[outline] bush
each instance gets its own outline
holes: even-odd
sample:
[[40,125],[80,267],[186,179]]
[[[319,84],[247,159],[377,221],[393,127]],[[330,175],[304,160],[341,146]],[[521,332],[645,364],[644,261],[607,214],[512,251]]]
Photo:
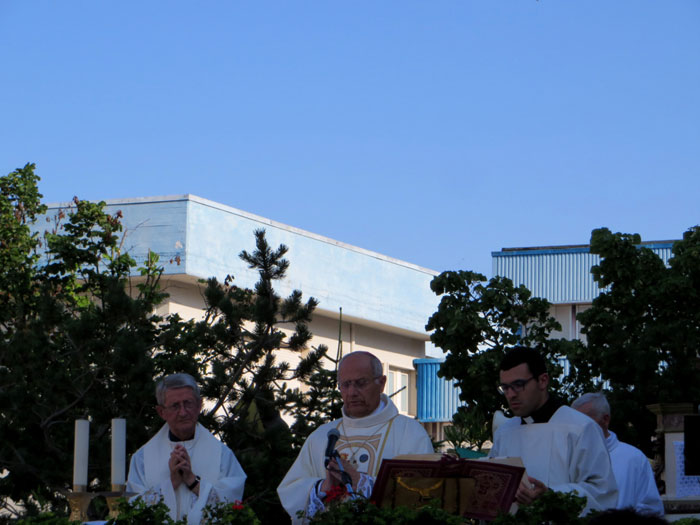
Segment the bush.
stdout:
[[539,525],[543,524],[558,525],[581,525],[586,522],[580,515],[586,505],[586,498],[578,496],[573,493],[562,493],[549,490],[530,505],[520,505],[517,512],[513,515],[509,514],[501,514],[493,521],[491,525]]
[[56,515],[54,512],[46,512],[33,517],[21,518],[16,521],[17,525],[79,525],[80,521],[71,521],[68,517]]
[[433,503],[418,509],[403,507],[390,508],[386,507],[379,507],[367,499],[360,498],[331,504],[327,510],[316,514],[310,520],[310,524],[317,525],[357,525],[370,524],[405,525],[460,525],[465,523],[464,519],[450,514],[438,507]]
[[214,506],[208,506],[204,509],[203,516],[203,523],[220,525],[260,525],[260,521],[250,506],[246,505],[239,501],[232,503],[226,502],[220,503]]
[[162,501],[154,505],[148,505],[142,499],[137,499],[131,502],[123,498],[118,507],[119,514],[116,518],[112,518],[107,521],[107,525],[186,525],[185,521],[180,520],[176,521],[171,518],[168,513],[169,509]]

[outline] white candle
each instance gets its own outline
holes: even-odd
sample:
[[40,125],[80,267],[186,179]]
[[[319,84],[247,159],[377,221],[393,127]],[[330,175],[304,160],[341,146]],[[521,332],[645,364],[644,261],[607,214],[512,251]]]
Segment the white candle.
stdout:
[[126,443],[126,420],[122,418],[112,419],[112,443],[111,456],[112,460],[111,469],[111,481],[112,485],[125,485],[125,479]]
[[74,456],[73,481],[73,486],[87,487],[88,467],[89,437],[89,421],[84,419],[77,419],[75,423]]

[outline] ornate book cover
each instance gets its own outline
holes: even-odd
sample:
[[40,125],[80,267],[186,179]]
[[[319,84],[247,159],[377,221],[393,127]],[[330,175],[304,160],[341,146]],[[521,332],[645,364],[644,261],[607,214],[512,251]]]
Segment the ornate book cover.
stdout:
[[381,506],[422,506],[435,499],[439,499],[444,510],[470,518],[488,520],[494,519],[500,512],[508,512],[514,500],[515,494],[525,471],[524,467],[492,461],[470,460],[444,455],[435,460],[429,455],[406,460],[406,456],[382,461],[372,494],[371,499]]

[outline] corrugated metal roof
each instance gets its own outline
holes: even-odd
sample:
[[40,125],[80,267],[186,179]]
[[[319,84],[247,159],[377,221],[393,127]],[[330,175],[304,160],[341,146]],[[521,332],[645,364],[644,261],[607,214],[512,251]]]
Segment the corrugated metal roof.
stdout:
[[413,363],[417,372],[417,419],[422,422],[447,422],[451,420],[458,407],[465,404],[458,399],[460,391],[454,380],[448,380],[436,376],[443,359],[415,359]]
[[[517,285],[523,284],[537,297],[544,297],[552,303],[590,303],[600,292],[590,273],[590,268],[600,262],[600,256],[589,253],[589,246],[577,246],[573,247],[555,247],[503,249],[499,252],[492,252],[493,274],[509,278]],[[642,245],[658,254],[666,265],[671,255],[672,241],[667,242],[647,243]]]

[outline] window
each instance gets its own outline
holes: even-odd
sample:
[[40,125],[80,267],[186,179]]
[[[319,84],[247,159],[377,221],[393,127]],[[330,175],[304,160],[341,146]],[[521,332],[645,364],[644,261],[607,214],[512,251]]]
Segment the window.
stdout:
[[409,407],[409,399],[408,394],[409,384],[408,380],[409,376],[408,373],[398,370],[390,369],[388,373],[386,390],[387,394],[397,407],[399,412],[404,414],[408,413]]

